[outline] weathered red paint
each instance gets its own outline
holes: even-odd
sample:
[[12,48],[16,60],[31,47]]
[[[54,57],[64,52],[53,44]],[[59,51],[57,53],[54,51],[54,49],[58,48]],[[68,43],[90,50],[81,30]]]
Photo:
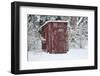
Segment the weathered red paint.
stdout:
[[45,40],[42,41],[42,49],[46,51],[46,52],[53,53],[66,53],[68,50],[68,35],[67,26],[67,22],[49,22],[43,26],[42,29],[42,36]]

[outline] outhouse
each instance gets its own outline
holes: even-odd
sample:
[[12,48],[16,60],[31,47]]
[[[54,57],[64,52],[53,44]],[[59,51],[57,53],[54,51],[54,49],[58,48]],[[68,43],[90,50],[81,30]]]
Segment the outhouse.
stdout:
[[64,21],[47,21],[47,22],[43,24],[40,28],[42,29],[41,33],[42,37],[42,49],[47,52],[52,53],[66,53],[67,52],[69,47],[68,44],[68,33],[67,28],[68,22]]

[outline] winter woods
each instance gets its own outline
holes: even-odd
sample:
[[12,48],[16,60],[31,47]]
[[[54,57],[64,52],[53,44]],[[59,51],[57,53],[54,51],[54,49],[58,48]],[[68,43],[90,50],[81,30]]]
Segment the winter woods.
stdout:
[[41,49],[41,41],[42,37],[40,31],[41,31],[43,30],[39,29],[41,25],[42,26],[46,21],[58,21],[56,20],[63,21],[68,21],[68,29],[67,27],[68,32],[69,46],[69,48],[86,48],[88,45],[88,17],[71,16],[59,16],[43,15],[27,15],[27,49],[28,51],[36,49]]

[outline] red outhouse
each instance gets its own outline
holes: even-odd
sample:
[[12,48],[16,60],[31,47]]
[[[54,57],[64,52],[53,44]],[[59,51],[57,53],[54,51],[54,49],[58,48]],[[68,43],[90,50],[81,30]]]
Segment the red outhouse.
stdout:
[[45,23],[40,27],[42,30],[41,35],[42,33],[42,39],[43,37],[42,42],[42,49],[47,52],[52,53],[66,53],[68,50],[68,33],[67,28],[68,22],[64,21],[48,21]]

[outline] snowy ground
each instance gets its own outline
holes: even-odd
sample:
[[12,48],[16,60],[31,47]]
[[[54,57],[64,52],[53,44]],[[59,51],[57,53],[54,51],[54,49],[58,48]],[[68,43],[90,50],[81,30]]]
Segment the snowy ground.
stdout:
[[46,61],[59,60],[71,60],[80,59],[84,59],[88,58],[88,49],[70,49],[67,53],[61,54],[51,54],[44,52],[41,50],[37,52],[37,53],[33,51],[29,51],[28,54],[28,61]]

